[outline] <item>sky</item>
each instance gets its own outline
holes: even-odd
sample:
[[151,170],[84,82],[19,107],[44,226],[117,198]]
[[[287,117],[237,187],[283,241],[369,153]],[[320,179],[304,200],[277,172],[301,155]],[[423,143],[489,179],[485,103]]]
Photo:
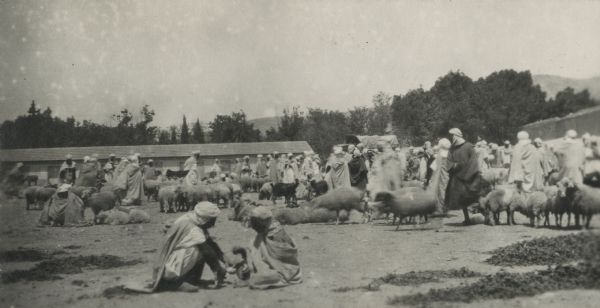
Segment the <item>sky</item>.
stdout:
[[112,124],[111,115],[123,108],[136,112],[146,103],[156,111],[155,123],[163,127],[181,122],[182,115],[208,123],[216,115],[242,110],[251,118],[277,115],[290,106],[313,107],[343,110],[371,104],[371,97],[379,91],[397,95],[418,87],[430,88],[437,78],[452,70],[459,70],[475,79],[501,69],[529,70],[534,74],[551,74],[574,78],[587,78],[600,75],[600,1],[382,1],[348,0],[339,1],[265,0],[166,1],[162,0],[97,0],[93,1],[37,0],[0,0],[0,122],[25,113],[32,99],[42,108],[50,107],[55,115]]

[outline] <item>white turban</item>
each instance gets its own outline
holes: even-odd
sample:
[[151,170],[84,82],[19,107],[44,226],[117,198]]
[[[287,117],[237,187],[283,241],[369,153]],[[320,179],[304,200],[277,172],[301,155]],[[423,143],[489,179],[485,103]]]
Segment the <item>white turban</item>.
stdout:
[[529,139],[529,134],[525,131],[520,131],[519,133],[518,131],[517,138],[519,140],[525,140]]
[[451,146],[451,142],[447,138],[443,138],[438,141],[438,146],[442,149],[449,150]]
[[219,216],[220,211],[218,207],[213,203],[207,201],[203,201],[198,203],[197,203],[194,209],[195,214],[201,219],[205,221],[211,218],[215,218]]
[[566,135],[568,138],[572,138],[573,139],[577,137],[577,132],[574,130],[568,130],[566,134]]
[[269,219],[273,217],[273,215],[270,209],[265,206],[258,206],[251,211],[250,216],[250,217],[262,219]]

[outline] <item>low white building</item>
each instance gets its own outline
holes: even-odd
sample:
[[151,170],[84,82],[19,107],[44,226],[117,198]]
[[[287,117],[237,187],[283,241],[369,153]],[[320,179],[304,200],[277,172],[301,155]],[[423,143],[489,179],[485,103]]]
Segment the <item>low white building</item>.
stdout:
[[39,148],[0,150],[0,162],[4,170],[9,170],[18,162],[24,162],[26,174],[37,175],[41,183],[56,183],[58,179],[58,171],[67,154],[71,154],[78,165],[83,161],[83,157],[98,154],[102,165],[106,162],[112,152],[119,158],[128,156],[137,153],[141,153],[143,163],[152,158],[156,167],[165,173],[168,169],[175,171],[182,170],[185,161],[193,151],[200,151],[201,163],[207,171],[218,157],[223,171],[227,172],[235,161],[235,158],[242,158],[249,155],[251,164],[255,164],[258,154],[265,156],[274,152],[298,154],[313,150],[306,141],[286,141],[282,142],[225,143],[211,144],[185,144],[163,145],[117,146],[83,147]]

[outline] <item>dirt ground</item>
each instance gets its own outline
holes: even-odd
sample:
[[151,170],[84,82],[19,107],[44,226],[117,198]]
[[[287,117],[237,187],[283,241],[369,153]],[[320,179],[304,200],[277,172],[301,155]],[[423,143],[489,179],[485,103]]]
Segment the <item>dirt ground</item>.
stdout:
[[[526,226],[527,218],[516,214],[518,226],[483,226],[481,216],[475,215],[478,225],[461,226],[462,213],[451,212],[451,217],[437,220],[418,227],[408,225],[395,232],[394,227],[383,223],[350,225],[314,224],[286,226],[287,231],[297,241],[304,280],[302,284],[279,289],[258,291],[229,286],[218,290],[202,290],[194,294],[173,292],[148,295],[125,295],[109,298],[103,296],[104,290],[133,281],[147,281],[151,275],[151,262],[161,240],[163,223],[181,214],[159,214],[157,202],[148,203],[140,207],[151,214],[152,220],[150,224],[114,226],[103,225],[73,228],[35,227],[40,211],[26,211],[23,200],[0,203],[0,251],[14,250],[18,247],[65,251],[69,255],[92,255],[107,254],[145,261],[140,264],[105,270],[86,270],[78,274],[62,275],[62,280],[23,282],[0,284],[0,307],[261,307],[384,307],[389,297],[427,291],[431,288],[453,286],[472,281],[477,278],[453,279],[416,286],[402,287],[383,285],[380,291],[354,290],[334,293],[333,289],[364,286],[375,279],[389,273],[402,273],[421,270],[446,270],[464,267],[485,274],[495,273],[503,269],[507,271],[530,271],[542,268],[538,266],[504,268],[484,263],[491,250],[519,241],[541,236],[554,236],[578,231],[541,228],[537,229]],[[539,296],[469,303],[444,303],[443,306],[496,307],[596,307],[600,301],[600,291],[574,290],[543,293]],[[245,245],[253,238],[254,232],[227,218],[230,210],[223,210],[216,227],[210,231],[224,250],[228,250],[234,245]],[[35,262],[0,263],[1,272],[31,268]],[[600,218],[592,220],[592,226],[600,227]],[[212,279],[212,272],[205,270],[207,279]]]

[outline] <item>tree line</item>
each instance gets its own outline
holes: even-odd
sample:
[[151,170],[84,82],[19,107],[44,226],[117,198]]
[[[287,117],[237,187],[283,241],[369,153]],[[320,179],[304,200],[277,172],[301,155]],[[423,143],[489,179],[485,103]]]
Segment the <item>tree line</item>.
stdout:
[[208,125],[207,133],[197,118],[190,126],[184,115],[181,124],[162,129],[152,124],[156,112],[146,105],[136,114],[124,108],[112,117],[116,125],[100,124],[87,120],[79,121],[72,117],[63,119],[53,116],[51,108],[41,111],[34,101],[26,114],[0,124],[0,148],[7,148],[124,145],[169,144],[275,141],[289,141],[306,140],[317,153],[326,155],[334,144],[343,143],[347,134],[370,135],[396,134],[403,145],[419,145],[428,140],[433,141],[447,134],[449,127],[460,127],[468,139],[474,140],[478,137],[491,141],[512,140],[521,126],[531,122],[551,117],[560,117],[584,108],[598,105],[587,90],[576,92],[568,87],[549,100],[538,85],[534,85],[529,71],[502,70],[481,78],[473,80],[461,72],[451,72],[439,78],[430,89],[413,89],[402,95],[390,95],[381,91],[374,95],[370,106],[361,106],[345,111],[310,108],[304,111],[297,107],[284,110],[277,127],[273,127],[262,133],[249,122],[243,110],[226,115],[217,115]]

